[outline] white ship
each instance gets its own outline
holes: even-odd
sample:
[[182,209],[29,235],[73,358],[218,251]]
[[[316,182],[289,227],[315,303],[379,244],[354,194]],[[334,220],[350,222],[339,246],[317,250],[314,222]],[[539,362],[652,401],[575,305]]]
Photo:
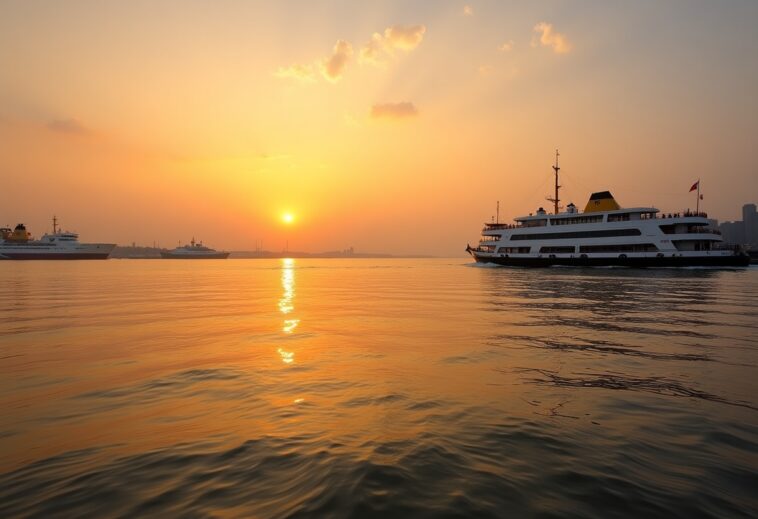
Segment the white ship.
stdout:
[[514,218],[514,225],[497,222],[485,223],[478,247],[467,246],[466,250],[479,262],[512,266],[545,267],[558,265],[577,266],[679,267],[684,266],[745,266],[749,264],[749,256],[737,249],[724,249],[721,234],[716,230],[710,229],[707,214],[699,211],[665,214],[653,207],[621,208],[609,191],[593,193],[582,213],[571,202],[563,213],[559,211],[558,156],[556,151],[555,176],[555,196],[547,199],[554,203],[554,213],[548,213],[541,207],[533,214]]
[[196,243],[194,237],[188,245],[178,247],[174,249],[160,252],[162,258],[167,259],[225,259],[229,256],[230,252],[222,251],[217,251],[203,245],[202,242]]
[[53,217],[53,234],[45,234],[40,240],[34,240],[24,225],[20,223],[12,230],[8,228],[0,228],[0,259],[27,260],[61,260],[84,259],[107,259],[116,244],[96,243],[79,243],[77,234],[72,232],[59,230],[57,226],[57,219]]

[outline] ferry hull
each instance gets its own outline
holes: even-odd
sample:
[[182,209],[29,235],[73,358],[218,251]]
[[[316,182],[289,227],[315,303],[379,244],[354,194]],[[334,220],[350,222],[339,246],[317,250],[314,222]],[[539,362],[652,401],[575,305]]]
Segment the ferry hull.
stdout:
[[103,260],[109,257],[110,252],[96,253],[77,252],[39,253],[28,253],[20,252],[16,253],[4,252],[0,252],[0,260],[87,260]]
[[162,259],[225,259],[231,254],[228,252],[220,252],[209,254],[182,254],[180,253],[178,254],[170,252],[160,252]]
[[744,267],[749,265],[751,259],[746,255],[716,256],[636,257],[621,258],[617,257],[589,257],[585,258],[553,257],[494,257],[472,253],[477,263],[492,263],[504,266],[533,267],[569,266],[584,267],[609,266],[618,266],[636,268],[669,267]]

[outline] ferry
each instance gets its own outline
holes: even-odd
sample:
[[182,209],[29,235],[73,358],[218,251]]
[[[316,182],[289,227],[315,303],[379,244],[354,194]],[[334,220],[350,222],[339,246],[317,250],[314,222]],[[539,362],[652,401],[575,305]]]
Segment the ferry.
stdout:
[[555,172],[555,195],[547,200],[554,203],[554,210],[551,214],[541,207],[532,214],[515,218],[513,224],[501,223],[497,220],[485,224],[477,247],[467,246],[466,250],[479,263],[491,263],[507,266],[534,267],[569,266],[679,267],[692,266],[736,267],[748,266],[750,257],[738,248],[724,248],[720,232],[710,228],[706,213],[699,211],[699,180],[697,184],[698,194],[698,210],[678,213],[663,213],[655,207],[622,208],[609,191],[594,192],[582,212],[571,202],[562,213],[559,209],[558,155],[556,151]]
[[0,228],[0,259],[21,260],[64,260],[87,259],[107,259],[116,244],[100,243],[79,243],[77,233],[60,230],[57,225],[57,218],[53,216],[53,234],[45,234],[38,240],[34,239],[23,223],[18,223],[12,231],[9,227]]
[[222,251],[217,251],[203,245],[202,242],[196,243],[194,237],[189,244],[184,246],[181,246],[171,250],[164,250],[160,252],[162,259],[226,259],[230,254],[230,252]]

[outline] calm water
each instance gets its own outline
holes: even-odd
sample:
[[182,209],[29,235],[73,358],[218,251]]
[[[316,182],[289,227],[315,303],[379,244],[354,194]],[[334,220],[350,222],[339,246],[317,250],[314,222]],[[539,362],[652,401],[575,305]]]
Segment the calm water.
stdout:
[[2,262],[0,270],[0,517],[48,516],[317,517],[471,516],[476,517],[746,517],[758,515],[758,270],[511,269],[478,267],[455,260],[229,260],[225,261],[113,260],[101,262]]

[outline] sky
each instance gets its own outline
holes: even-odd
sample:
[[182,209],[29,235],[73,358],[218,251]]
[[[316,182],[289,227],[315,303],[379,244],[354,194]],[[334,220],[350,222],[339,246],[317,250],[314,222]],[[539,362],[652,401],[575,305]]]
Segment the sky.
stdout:
[[758,201],[758,28],[758,1],[567,1],[525,2],[487,1],[323,1],[14,1],[0,2],[0,225],[24,222],[36,237],[49,230],[54,213],[65,228],[79,232],[81,241],[173,245],[195,238],[217,248],[322,251],[355,247],[355,251],[460,256],[499,207],[502,221],[549,206],[555,149],[560,149],[562,206],[572,201],[582,208],[592,191],[611,190],[622,207],[654,206],[671,213],[695,206],[689,187],[700,178],[705,212],[722,220],[739,219],[742,204]]

